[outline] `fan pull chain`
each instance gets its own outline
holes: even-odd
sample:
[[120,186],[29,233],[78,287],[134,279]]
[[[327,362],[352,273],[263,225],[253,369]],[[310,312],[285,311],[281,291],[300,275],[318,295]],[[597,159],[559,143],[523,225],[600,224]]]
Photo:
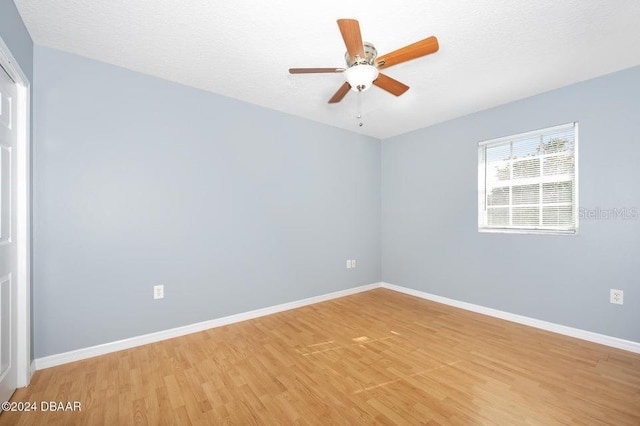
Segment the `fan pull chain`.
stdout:
[[358,91],[357,94],[357,112],[356,119],[357,117],[359,127],[363,127],[362,116],[362,106],[361,108],[362,100],[361,102],[362,96],[362,91]]

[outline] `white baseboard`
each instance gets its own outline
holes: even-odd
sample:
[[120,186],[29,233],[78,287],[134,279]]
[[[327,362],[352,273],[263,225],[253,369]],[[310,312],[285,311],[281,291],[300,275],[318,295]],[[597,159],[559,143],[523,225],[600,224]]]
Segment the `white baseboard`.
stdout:
[[544,330],[612,347],[636,353],[640,353],[640,343],[574,328],[545,321],[532,318],[473,304],[443,297],[412,289],[383,282],[381,287],[424,299],[498,318]]
[[38,370],[85,359],[114,352],[185,335],[209,329],[260,317],[317,303],[375,289],[381,287],[381,283],[374,283],[349,289],[334,292],[309,298],[264,308],[220,318],[134,337],[58,354],[35,359],[35,369]]
[[417,290],[382,282],[366,285],[260,309],[202,322],[107,343],[54,355],[35,359],[31,365],[31,372],[38,370],[144,345],[234,323],[243,321],[346,296],[382,287],[409,295],[494,317],[529,326],[636,353],[640,353],[640,343],[574,328],[460,301],[439,296]]

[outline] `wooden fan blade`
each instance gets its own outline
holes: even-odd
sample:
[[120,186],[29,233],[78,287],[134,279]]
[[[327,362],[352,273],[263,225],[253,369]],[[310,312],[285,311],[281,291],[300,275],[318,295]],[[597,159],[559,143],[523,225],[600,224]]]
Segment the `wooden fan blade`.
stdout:
[[382,73],[379,73],[378,78],[372,83],[375,85],[383,89],[396,96],[399,96],[406,92],[410,87]]
[[438,40],[434,35],[425,39],[399,49],[377,58],[376,62],[379,69],[385,68],[420,57],[436,52],[439,48]]
[[343,68],[290,68],[289,73],[293,74],[316,73],[337,73],[345,71],[345,69]]
[[352,60],[357,56],[363,59],[365,59],[364,49],[359,25],[358,21],[354,19],[339,19],[337,22],[347,49],[347,50]]
[[329,101],[329,103],[336,103],[341,101],[351,89],[351,87],[346,81],[338,90]]

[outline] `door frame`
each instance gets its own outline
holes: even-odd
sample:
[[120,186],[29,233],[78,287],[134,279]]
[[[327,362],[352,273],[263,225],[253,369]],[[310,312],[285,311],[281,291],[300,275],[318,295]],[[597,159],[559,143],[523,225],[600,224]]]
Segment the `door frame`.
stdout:
[[0,36],[0,64],[9,75],[16,82],[17,90],[17,126],[16,165],[17,179],[16,208],[17,217],[16,226],[17,274],[16,278],[17,298],[17,357],[16,361],[17,387],[23,387],[28,385],[34,370],[31,360],[31,201],[30,180],[31,141],[30,137],[31,109],[30,101],[31,95],[31,83],[3,40]]

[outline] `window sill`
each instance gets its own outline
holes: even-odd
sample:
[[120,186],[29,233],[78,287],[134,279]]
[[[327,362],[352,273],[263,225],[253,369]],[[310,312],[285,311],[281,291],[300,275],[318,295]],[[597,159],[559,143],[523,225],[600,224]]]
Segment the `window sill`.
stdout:
[[478,228],[478,233],[490,233],[513,234],[525,234],[548,235],[560,235],[567,236],[578,235],[578,229],[574,230],[563,230],[541,229],[502,228]]

